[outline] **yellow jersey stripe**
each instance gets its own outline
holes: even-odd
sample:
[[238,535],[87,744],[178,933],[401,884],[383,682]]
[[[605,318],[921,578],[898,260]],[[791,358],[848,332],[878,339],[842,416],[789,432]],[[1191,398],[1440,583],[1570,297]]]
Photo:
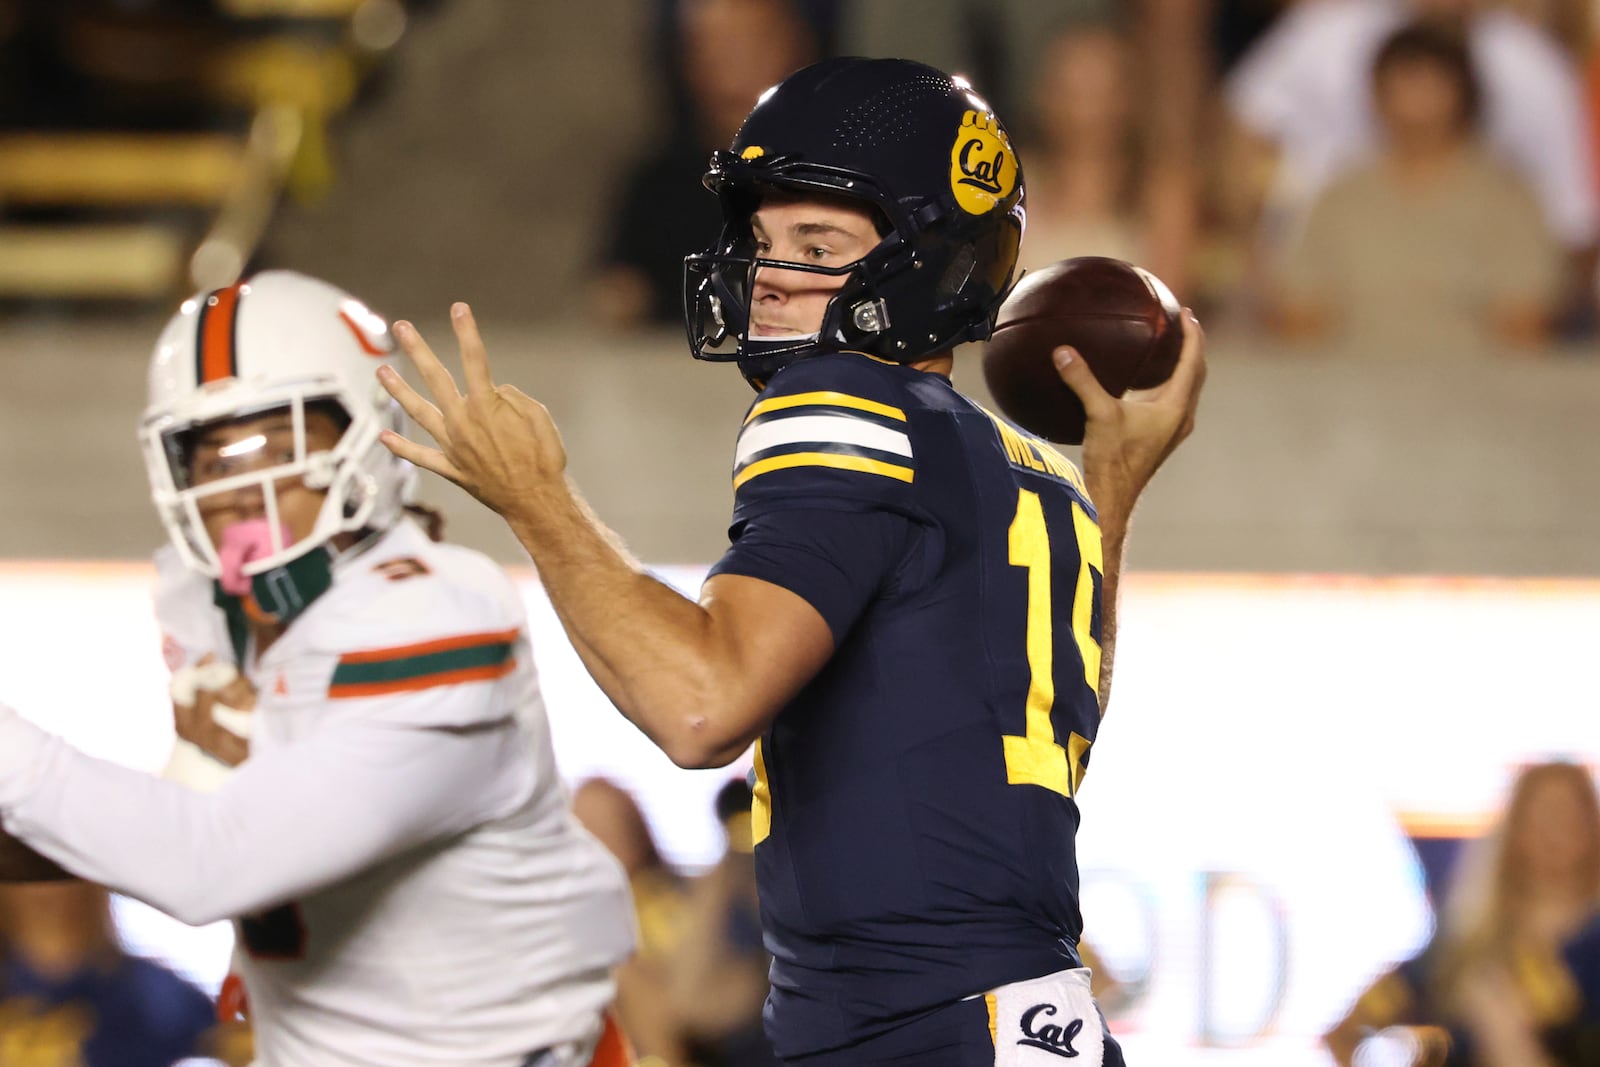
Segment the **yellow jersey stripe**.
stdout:
[[905,422],[907,417],[902,409],[877,402],[834,391],[817,391],[770,398],[760,402],[753,407],[745,420],[746,424],[759,416],[775,411],[804,406],[822,405],[854,409]]
[[803,466],[816,466],[885,476],[909,483],[914,480],[913,468],[860,456],[820,452],[800,452],[769,457],[747,465],[736,474],[733,485],[735,491],[753,478],[773,471]]
[[772,810],[770,789],[761,740],[755,742],[753,759],[755,780],[752,791],[751,828],[753,845],[759,844],[771,834]]

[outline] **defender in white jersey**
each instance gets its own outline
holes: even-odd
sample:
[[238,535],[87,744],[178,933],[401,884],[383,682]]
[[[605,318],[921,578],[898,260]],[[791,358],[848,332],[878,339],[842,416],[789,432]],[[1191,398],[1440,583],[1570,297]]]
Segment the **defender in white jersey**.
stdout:
[[173,539],[157,598],[171,664],[187,668],[206,658],[236,667],[254,691],[248,761],[209,794],[90,758],[0,708],[0,817],[7,832],[65,868],[195,924],[233,918],[261,1067],[445,1065],[572,1067],[626,1062],[625,1044],[607,1023],[613,968],[632,951],[632,915],[621,870],[572,817],[556,769],[519,595],[500,568],[473,551],[432,542],[402,511],[410,473],[376,441],[395,414],[371,374],[391,348],[385,325],[343,292],[302,275],[276,271],[187,303],[157,343],[143,437],[158,509]]

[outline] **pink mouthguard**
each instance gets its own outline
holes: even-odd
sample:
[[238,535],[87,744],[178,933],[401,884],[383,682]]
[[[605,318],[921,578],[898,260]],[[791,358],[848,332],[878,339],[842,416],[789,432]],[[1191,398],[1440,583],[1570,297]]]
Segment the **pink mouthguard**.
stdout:
[[[222,542],[218,549],[218,556],[221,567],[220,585],[225,593],[234,596],[243,596],[251,592],[251,577],[243,574],[243,567],[255,560],[270,555],[273,551],[271,526],[264,518],[233,523],[223,531]],[[281,547],[287,547],[292,539],[287,524],[280,523]]]

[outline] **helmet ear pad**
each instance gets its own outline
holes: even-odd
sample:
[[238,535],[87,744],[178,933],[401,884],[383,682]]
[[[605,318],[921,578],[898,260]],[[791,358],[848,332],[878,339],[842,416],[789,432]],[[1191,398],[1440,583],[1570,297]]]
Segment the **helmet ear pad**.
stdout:
[[[958,215],[941,212],[926,229],[903,223],[865,258],[831,303],[823,330],[823,338],[837,337],[845,346],[897,361],[915,360],[966,341],[987,339],[1003,296],[1008,291],[1022,233],[1020,223],[984,227],[970,226]],[[876,316],[863,310],[877,303]]]

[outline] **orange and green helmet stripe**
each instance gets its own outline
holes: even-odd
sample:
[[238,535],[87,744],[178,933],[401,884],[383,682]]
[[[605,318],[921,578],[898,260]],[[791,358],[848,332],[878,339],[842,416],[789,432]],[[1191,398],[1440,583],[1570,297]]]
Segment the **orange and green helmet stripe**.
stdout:
[[214,291],[201,301],[197,316],[196,335],[196,382],[201,385],[237,376],[236,336],[239,301],[242,283]]

